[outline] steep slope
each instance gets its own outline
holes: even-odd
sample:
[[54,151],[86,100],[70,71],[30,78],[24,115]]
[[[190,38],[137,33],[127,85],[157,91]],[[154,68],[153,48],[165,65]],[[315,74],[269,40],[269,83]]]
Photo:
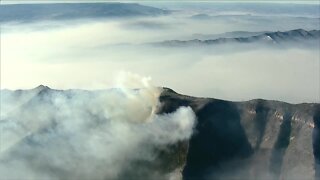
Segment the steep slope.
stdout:
[[[315,169],[319,173],[319,124],[318,126],[320,108],[319,104],[299,104],[295,105],[281,102],[264,100],[258,99],[245,102],[234,102],[205,98],[197,98],[181,95],[176,93],[170,89],[166,89],[160,97],[162,104],[160,111],[165,113],[172,112],[177,108],[181,106],[190,106],[195,112],[198,119],[195,133],[189,143],[189,148],[183,173],[184,179],[297,179],[313,179],[315,175]],[[313,138],[312,131],[314,132]]]

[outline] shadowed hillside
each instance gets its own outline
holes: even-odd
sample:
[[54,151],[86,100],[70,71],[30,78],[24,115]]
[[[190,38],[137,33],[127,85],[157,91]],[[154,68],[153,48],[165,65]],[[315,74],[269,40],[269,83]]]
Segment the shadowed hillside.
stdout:
[[195,132],[189,143],[189,148],[183,173],[183,179],[297,179],[313,179],[315,175],[315,168],[319,178],[319,122],[317,126],[320,108],[318,104],[290,104],[282,102],[264,100],[260,99],[243,102],[234,102],[205,98],[197,98],[181,95],[176,93],[170,89],[165,89],[160,98],[162,105],[160,112],[170,113],[174,111],[181,106],[190,106],[196,113],[198,120]]

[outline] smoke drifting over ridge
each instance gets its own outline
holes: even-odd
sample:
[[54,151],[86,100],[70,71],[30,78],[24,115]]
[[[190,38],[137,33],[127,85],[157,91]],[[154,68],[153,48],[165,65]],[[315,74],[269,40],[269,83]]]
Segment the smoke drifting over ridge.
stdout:
[[[112,179],[119,178],[140,165],[136,162],[154,162],[157,158],[159,149],[165,150],[167,146],[189,139],[192,133],[195,122],[195,115],[190,107],[182,107],[173,113],[159,115],[155,114],[155,108],[160,105],[158,99],[162,90],[150,84],[150,79],[129,73],[120,73],[118,88],[102,91],[89,92],[78,90],[70,90],[64,93],[42,86],[29,91],[37,91],[36,95],[23,104],[20,108],[15,108],[0,120],[2,131],[1,136],[0,175],[9,179],[15,179],[25,177],[32,179]],[[150,171],[150,177],[156,177],[169,178],[171,170],[166,173],[154,171]],[[138,170],[143,172],[144,165]]]
[[[29,90],[1,90],[0,143],[0,174],[8,178],[19,179],[26,177],[33,179],[126,179],[167,179],[201,177],[229,179],[243,177],[275,179],[313,179],[314,169],[318,175],[318,134],[317,118],[312,118],[313,109],[317,109],[317,104],[306,103],[294,105],[282,102],[257,99],[245,102],[233,102],[224,100],[247,100],[257,98],[271,99],[296,103],[305,102],[320,102],[319,5],[291,5],[285,2],[280,6],[276,3],[211,3],[207,2],[173,3],[163,3],[144,2],[161,9],[140,6],[139,4],[113,3],[104,5],[93,3],[84,4],[26,5],[0,6],[1,36],[1,88],[32,88],[42,83],[55,89],[42,86]],[[120,69],[150,75],[158,85],[171,88],[178,92],[195,96],[219,98],[220,99],[196,98],[177,94],[171,89],[154,87],[149,79],[130,73],[122,72],[114,82],[113,74]],[[191,42],[187,47],[153,46],[159,42]],[[222,45],[209,46],[218,40]]]

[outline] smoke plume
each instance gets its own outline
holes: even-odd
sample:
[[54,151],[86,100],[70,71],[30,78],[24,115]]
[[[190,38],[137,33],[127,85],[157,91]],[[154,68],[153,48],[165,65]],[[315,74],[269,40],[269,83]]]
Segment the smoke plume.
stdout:
[[[9,112],[1,118],[1,139],[0,174],[7,179],[19,179],[23,178],[38,179],[120,179],[138,162],[153,163],[157,157],[157,149],[172,145],[191,137],[195,121],[195,115],[190,107],[181,107],[176,112],[169,114],[156,114],[156,109],[159,104],[158,97],[163,89],[153,86],[150,82],[150,78],[146,78],[130,73],[122,72],[118,77],[114,89],[96,91],[92,92],[79,90],[56,91],[43,86],[27,91],[36,91],[35,95],[30,98],[25,103]],[[155,177],[167,177],[159,172],[153,172]],[[134,167],[140,171],[142,170],[136,166]]]

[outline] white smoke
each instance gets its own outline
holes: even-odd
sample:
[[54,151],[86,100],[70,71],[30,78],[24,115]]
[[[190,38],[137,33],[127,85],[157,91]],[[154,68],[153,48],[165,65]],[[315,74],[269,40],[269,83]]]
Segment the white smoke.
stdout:
[[143,161],[152,162],[156,160],[157,156],[154,149],[160,147],[172,145],[190,138],[195,122],[195,115],[190,107],[182,107],[170,114],[154,114],[159,102],[159,95],[163,89],[153,86],[150,82],[150,78],[146,78],[130,73],[122,72],[116,82],[117,88],[104,91],[91,92],[78,90],[58,91],[40,89],[38,94],[23,105],[9,113],[1,119],[1,138],[0,171],[1,177],[9,179],[119,179],[125,170],[135,168],[131,163],[137,161]]

